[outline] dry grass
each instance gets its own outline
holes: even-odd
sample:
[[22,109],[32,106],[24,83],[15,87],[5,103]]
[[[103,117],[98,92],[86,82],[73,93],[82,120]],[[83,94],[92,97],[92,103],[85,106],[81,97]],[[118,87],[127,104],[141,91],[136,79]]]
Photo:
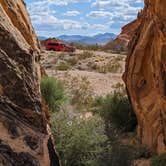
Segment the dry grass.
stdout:
[[66,85],[69,92],[68,92],[71,99],[71,103],[77,107],[81,108],[85,108],[89,106],[92,102],[93,98],[93,89],[87,77],[72,77],[70,82],[67,81],[67,80],[63,82],[66,82]]
[[82,60],[93,57],[94,55],[94,53],[89,51],[83,51],[83,53],[77,54],[77,56],[78,60]]
[[107,72],[114,73],[121,72],[122,68],[121,64],[119,60],[120,59],[116,59],[117,58],[110,60],[110,61],[102,66],[99,67],[98,70],[100,73],[109,73]]

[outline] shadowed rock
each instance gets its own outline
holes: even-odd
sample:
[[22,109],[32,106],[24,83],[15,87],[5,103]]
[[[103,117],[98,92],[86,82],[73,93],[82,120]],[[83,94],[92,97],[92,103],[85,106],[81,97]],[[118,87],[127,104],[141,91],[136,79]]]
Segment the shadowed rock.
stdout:
[[[0,0],[0,165],[9,166],[49,166],[52,162],[47,144],[50,142],[50,133],[48,132],[49,126],[46,119],[40,92],[40,80],[41,74],[39,60],[40,60],[39,43],[32,26],[24,2],[21,0]],[[60,164],[57,157],[53,164],[57,166]]]

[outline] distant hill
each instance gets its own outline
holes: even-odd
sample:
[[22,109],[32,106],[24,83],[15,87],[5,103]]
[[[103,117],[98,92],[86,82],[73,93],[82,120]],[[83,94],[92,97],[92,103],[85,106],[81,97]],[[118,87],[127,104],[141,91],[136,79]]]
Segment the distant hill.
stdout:
[[43,36],[38,36],[38,38],[40,41],[45,40],[48,38]]
[[66,35],[58,36],[57,39],[62,40],[68,42],[75,42],[85,44],[105,44],[109,42],[110,41],[114,40],[116,37],[116,35],[112,33],[105,33],[103,34],[98,34],[93,36],[89,36],[73,35]]

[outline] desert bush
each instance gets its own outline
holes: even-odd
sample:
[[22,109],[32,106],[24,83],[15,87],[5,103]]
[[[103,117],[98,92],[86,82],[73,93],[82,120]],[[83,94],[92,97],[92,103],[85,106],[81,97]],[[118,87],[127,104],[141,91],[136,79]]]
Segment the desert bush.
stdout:
[[136,159],[140,158],[145,156],[147,149],[143,147],[139,147],[126,145],[118,144],[117,143],[113,145],[112,143],[111,148],[108,149],[108,150],[105,157],[104,156],[103,160],[101,159],[102,162],[101,162],[100,166],[131,166]]
[[113,88],[115,92],[121,93],[122,95],[126,95],[126,88],[124,84],[119,82],[119,83],[114,84],[112,87]]
[[94,45],[87,45],[86,48],[87,50],[91,50],[96,51],[101,50],[102,46],[101,46],[97,44],[92,44]]
[[122,94],[119,92],[114,92],[113,94],[109,94],[105,97],[98,97],[93,104],[96,108],[94,111],[100,114],[104,119],[107,125],[110,124],[111,124],[116,128],[123,131],[133,131],[135,128],[137,124],[137,120],[134,111],[133,111],[128,98],[126,95]]
[[56,79],[52,77],[46,77],[46,76],[42,78],[41,83],[41,89],[42,95],[49,107],[51,111],[59,111],[61,106],[62,106],[62,105],[66,100],[66,96],[64,90],[64,88],[62,82],[61,82]]
[[97,44],[88,45],[86,44],[78,43],[74,42],[70,44],[74,46],[78,49],[85,50],[93,50],[94,51],[101,50],[102,46]]
[[78,60],[81,60],[93,57],[94,55],[94,53],[89,51],[83,51],[83,53],[77,54]]
[[104,73],[110,72],[113,73],[120,72],[118,71],[122,70],[122,67],[119,61],[120,60],[117,60],[116,58],[111,60],[106,64],[104,65],[99,68],[99,72]]
[[76,65],[78,61],[77,58],[73,57],[71,58],[70,58],[66,61],[72,66]]
[[71,68],[71,65],[69,63],[65,62],[60,62],[56,67],[57,70],[62,70],[63,71],[67,70]]
[[79,108],[84,107],[84,108],[89,106],[89,104],[90,106],[93,100],[93,91],[89,81],[88,81],[87,77],[83,77],[77,78],[79,77],[73,77],[71,81],[69,87],[68,85],[68,89],[70,89],[70,92],[71,104],[77,106]]
[[151,159],[151,166],[166,166],[166,153],[162,154]]
[[53,137],[54,135],[55,139],[55,144],[58,151],[59,152],[62,163],[63,166],[100,166],[98,162],[98,159],[102,153],[104,147],[102,146],[103,144],[107,139],[106,135],[104,133],[104,124],[102,120],[98,117],[96,116],[86,120],[80,118],[76,116],[72,117],[70,113],[64,112],[60,112],[58,113],[54,113],[51,120]]

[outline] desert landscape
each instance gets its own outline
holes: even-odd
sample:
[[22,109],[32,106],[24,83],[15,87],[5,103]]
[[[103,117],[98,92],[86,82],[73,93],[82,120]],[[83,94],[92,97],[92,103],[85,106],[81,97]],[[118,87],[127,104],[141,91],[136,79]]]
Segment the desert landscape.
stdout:
[[70,54],[61,52],[61,53],[56,52],[52,52],[43,50],[42,55],[42,66],[46,69],[46,73],[50,76],[51,76],[55,77],[63,81],[68,82],[70,83],[75,76],[79,79],[83,77],[87,78],[87,79],[92,87],[94,95],[96,96],[105,95],[110,93],[114,91],[114,87],[119,83],[119,84],[123,84],[122,77],[123,71],[124,73],[126,55],[107,53],[103,51],[98,51],[78,50],[74,53]]
[[166,66],[166,15],[165,10],[166,4],[165,0],[139,0],[135,1],[125,0],[115,2],[111,0],[96,0],[90,1],[64,0],[60,1],[40,0],[36,1],[32,0],[0,0],[0,166],[166,166]]

